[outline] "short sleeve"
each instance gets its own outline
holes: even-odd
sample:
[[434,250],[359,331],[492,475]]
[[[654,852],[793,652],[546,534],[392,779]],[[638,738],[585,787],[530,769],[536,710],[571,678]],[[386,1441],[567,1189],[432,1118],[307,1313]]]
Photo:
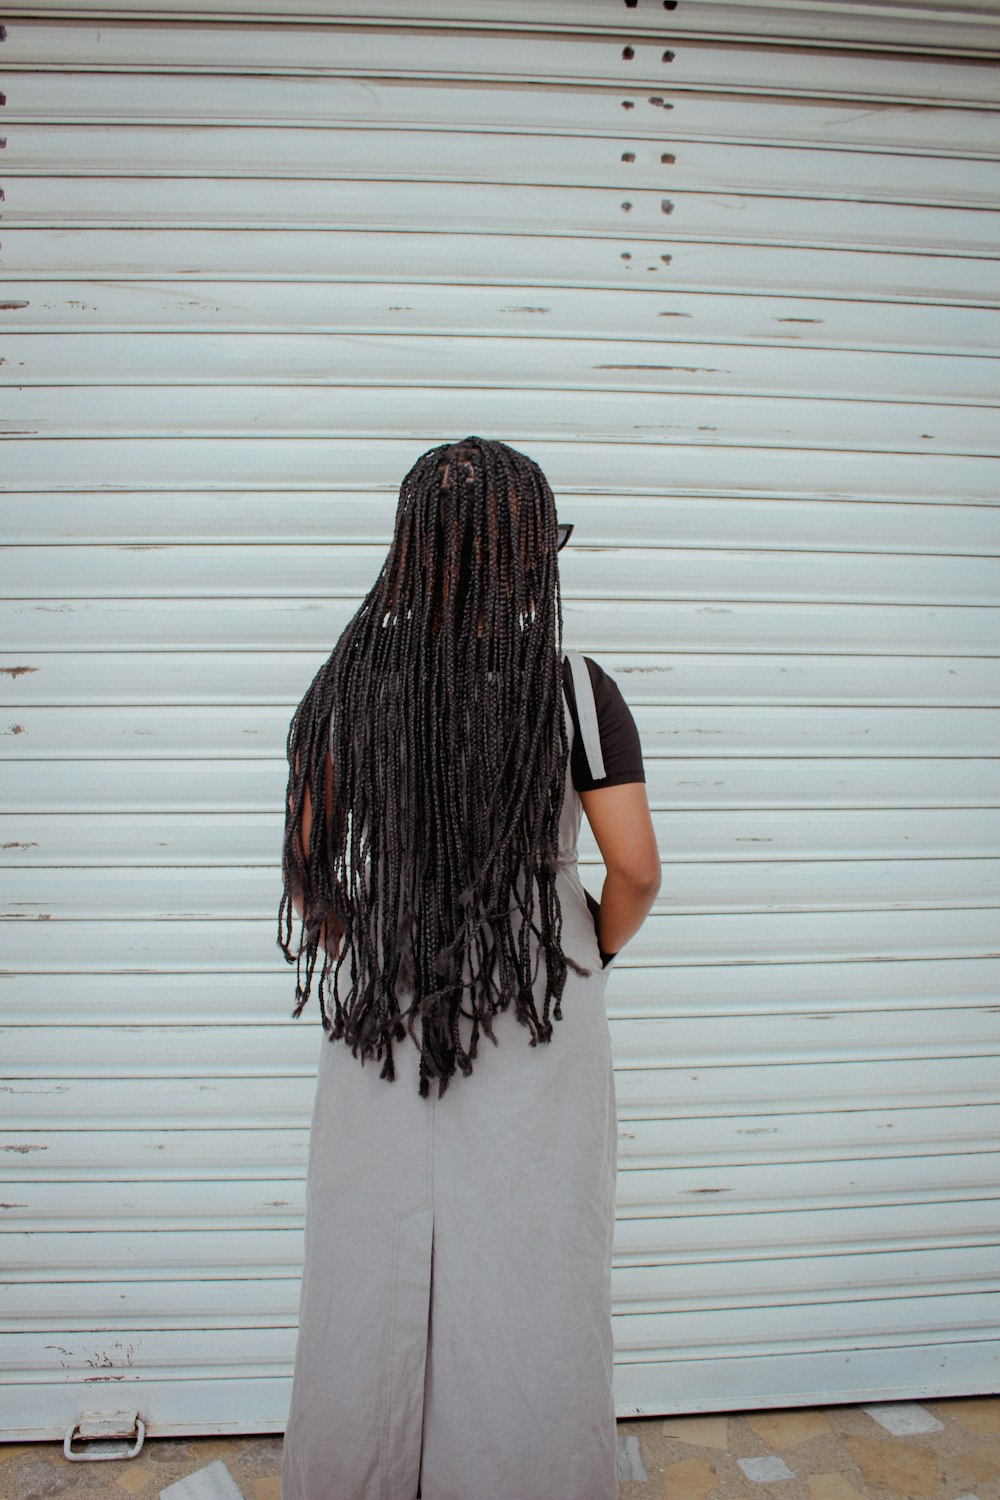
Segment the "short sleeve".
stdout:
[[605,776],[597,781],[591,774],[579,726],[572,672],[567,661],[564,670],[564,682],[567,700],[574,720],[575,735],[571,758],[571,771],[574,788],[578,791],[594,790],[609,786],[645,781],[641,744],[635,722],[615,680],[590,658],[584,655],[594,692]]

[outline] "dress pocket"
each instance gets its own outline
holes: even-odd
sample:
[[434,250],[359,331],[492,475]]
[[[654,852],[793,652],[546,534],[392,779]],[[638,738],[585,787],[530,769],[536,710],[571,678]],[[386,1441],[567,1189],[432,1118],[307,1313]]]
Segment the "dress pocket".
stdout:
[[617,953],[607,954],[600,947],[597,931],[597,924],[600,907],[598,902],[584,886],[584,893],[594,926],[594,935],[602,968],[608,968],[617,957]]

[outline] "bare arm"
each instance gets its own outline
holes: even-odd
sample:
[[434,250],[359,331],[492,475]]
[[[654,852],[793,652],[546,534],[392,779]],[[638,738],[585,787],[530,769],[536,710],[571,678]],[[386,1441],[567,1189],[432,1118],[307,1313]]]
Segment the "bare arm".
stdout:
[[636,782],[580,792],[580,799],[607,869],[597,917],[598,942],[603,953],[613,955],[635,934],[649,913],[661,884],[661,866],[644,783]]
[[[312,821],[312,803],[309,785],[307,780],[304,790],[302,819],[295,835],[298,852],[304,864],[308,864],[308,852]],[[333,805],[333,771],[331,754],[327,752],[325,767],[325,806],[327,810],[327,822],[329,825],[329,810]],[[324,923],[321,932],[320,942],[324,948],[330,948],[336,956],[341,935],[339,928],[335,925],[332,933],[328,932],[328,924]],[[299,916],[303,916],[303,905],[301,892],[292,892],[293,907]],[[289,813],[292,805],[289,800]]]

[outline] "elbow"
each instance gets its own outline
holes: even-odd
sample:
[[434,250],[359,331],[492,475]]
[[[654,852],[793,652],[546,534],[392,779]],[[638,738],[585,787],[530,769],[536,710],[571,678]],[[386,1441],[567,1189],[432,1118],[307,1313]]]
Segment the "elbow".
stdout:
[[659,860],[637,864],[631,863],[627,865],[607,867],[608,873],[612,874],[637,896],[646,900],[651,904],[660,890],[662,882],[662,869]]

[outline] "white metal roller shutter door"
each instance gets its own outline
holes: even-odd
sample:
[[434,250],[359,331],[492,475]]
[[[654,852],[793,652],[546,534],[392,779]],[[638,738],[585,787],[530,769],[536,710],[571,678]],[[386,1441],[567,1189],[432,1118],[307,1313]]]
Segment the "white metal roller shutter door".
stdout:
[[[654,914],[623,956],[609,992],[621,1120],[615,1287],[618,1400],[621,1415],[997,1389],[997,420],[1000,280],[996,274],[997,9],[678,3],[512,4],[504,11],[469,0],[424,25],[416,0],[368,0],[365,25],[306,2],[283,24],[264,8],[188,5],[35,6],[2,40],[4,216],[0,298],[6,532],[3,880],[6,899],[4,1261],[14,1267],[0,1350],[4,1436],[58,1436],[81,1412],[134,1406],[153,1434],[278,1429],[286,1414],[301,1263],[302,1187],[317,1019],[290,1024],[291,985],[275,945],[285,726],[385,553],[400,475],[429,443],[477,430],[521,445],[543,464],[576,531],[562,566],[567,638],[617,674],[640,725],[666,880]],[[585,834],[588,885],[600,888],[596,846]]]

